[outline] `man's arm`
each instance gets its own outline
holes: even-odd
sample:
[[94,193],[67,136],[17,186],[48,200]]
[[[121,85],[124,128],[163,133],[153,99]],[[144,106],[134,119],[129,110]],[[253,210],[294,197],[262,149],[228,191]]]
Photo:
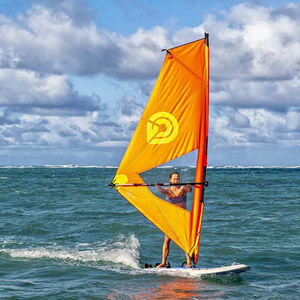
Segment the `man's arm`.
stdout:
[[187,185],[184,187],[186,192],[191,192],[192,190],[191,185]]
[[155,185],[159,192],[161,192],[163,194],[168,194],[168,193],[167,189],[161,188],[161,186],[157,184]]

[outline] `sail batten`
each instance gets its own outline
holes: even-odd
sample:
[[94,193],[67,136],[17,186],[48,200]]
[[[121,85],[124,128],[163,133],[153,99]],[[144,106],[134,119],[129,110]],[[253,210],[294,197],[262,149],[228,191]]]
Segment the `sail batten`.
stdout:
[[[203,209],[203,185],[195,186],[193,197],[193,207],[191,212],[169,203],[153,194],[146,185],[140,175],[142,173],[193,151],[198,150],[197,164],[194,182],[205,182],[205,170],[207,163],[208,110],[208,86],[209,82],[208,73],[208,44],[204,38],[196,41],[167,50],[162,67],[147,105],[142,115],[135,132],[120,164],[113,182],[118,192],[123,196],[147,218],[163,232],[171,238],[176,244],[197,261]],[[138,188],[132,184],[143,186]]]

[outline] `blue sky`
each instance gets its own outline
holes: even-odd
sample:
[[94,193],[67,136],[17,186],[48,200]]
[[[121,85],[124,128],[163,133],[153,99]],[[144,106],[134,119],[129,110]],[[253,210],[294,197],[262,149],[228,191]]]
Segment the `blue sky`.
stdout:
[[[0,165],[42,165],[49,164],[118,165],[151,92],[164,57],[160,50],[203,37],[204,32],[209,32],[211,60],[210,81],[210,119],[208,165],[240,165],[293,166],[300,165],[300,6],[299,2],[281,1],[207,1],[185,0],[163,1],[139,1],[54,0],[42,1],[0,0]],[[179,160],[180,164],[193,165],[193,154]]]

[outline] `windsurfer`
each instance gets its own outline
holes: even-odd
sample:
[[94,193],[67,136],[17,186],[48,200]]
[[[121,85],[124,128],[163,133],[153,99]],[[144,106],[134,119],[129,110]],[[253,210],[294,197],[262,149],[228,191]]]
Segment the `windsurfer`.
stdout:
[[[167,200],[171,203],[182,208],[186,209],[186,196],[187,192],[191,192],[192,189],[190,185],[178,186],[171,186],[168,188],[162,188],[157,184],[156,186],[159,191],[160,192],[166,195]],[[166,235],[165,235],[163,247],[162,252],[162,262],[156,267],[164,267],[166,264],[167,258],[169,253],[170,243],[171,239]],[[179,183],[180,181],[180,176],[178,172],[172,172],[169,176],[169,182],[172,183]],[[190,267],[191,266],[191,262],[190,258],[186,253],[187,264],[186,262],[186,267]]]

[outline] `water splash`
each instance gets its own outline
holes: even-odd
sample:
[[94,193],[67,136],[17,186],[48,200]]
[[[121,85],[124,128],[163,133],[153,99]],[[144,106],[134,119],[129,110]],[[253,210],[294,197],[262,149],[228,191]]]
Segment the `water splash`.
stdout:
[[137,269],[139,268],[139,241],[133,234],[128,237],[122,235],[115,238],[115,240],[111,240],[95,244],[84,243],[78,244],[73,248],[53,245],[44,247],[32,247],[16,249],[2,249],[0,252],[8,254],[13,258],[42,259],[44,258],[49,259],[55,259],[60,260],[86,263],[93,262],[111,262],[115,264],[122,264]]

